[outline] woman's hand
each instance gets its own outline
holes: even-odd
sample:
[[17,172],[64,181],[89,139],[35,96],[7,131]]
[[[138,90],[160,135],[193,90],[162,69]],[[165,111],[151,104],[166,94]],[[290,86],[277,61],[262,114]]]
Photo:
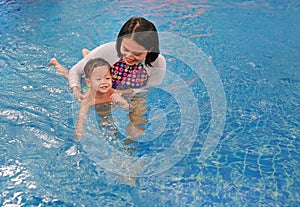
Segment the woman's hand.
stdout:
[[74,87],[71,88],[71,89],[74,96],[78,101],[80,101],[86,98],[84,94],[82,94],[80,88],[76,86]]

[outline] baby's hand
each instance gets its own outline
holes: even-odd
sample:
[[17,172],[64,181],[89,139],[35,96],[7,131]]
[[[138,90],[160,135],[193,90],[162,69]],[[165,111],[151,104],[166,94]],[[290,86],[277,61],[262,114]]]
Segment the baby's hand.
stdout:
[[113,93],[110,98],[111,98],[111,100],[115,103],[119,104],[122,108],[129,108],[129,105],[127,101],[118,93]]
[[78,140],[82,140],[81,139],[84,133],[84,131],[76,129],[73,133],[73,136],[77,138]]
[[118,102],[122,101],[123,98],[122,97],[119,93],[113,93],[110,98],[111,98],[111,100],[115,103],[120,103]]

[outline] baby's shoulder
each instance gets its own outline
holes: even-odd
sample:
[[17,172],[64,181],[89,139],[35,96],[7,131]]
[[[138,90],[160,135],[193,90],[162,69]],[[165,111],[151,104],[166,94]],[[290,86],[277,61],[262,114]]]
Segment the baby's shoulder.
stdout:
[[109,97],[117,91],[113,88],[112,88],[107,92],[109,93]]

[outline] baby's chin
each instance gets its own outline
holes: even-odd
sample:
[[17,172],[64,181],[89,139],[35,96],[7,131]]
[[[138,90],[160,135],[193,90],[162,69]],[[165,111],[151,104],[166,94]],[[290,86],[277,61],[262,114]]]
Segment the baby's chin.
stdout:
[[107,86],[102,86],[98,88],[98,91],[101,92],[106,92],[111,88]]

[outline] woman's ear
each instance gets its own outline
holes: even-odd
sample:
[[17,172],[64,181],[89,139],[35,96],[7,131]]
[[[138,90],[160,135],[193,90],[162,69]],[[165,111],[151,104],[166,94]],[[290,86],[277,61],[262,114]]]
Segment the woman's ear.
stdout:
[[91,87],[91,82],[89,78],[85,78],[85,82],[87,86]]

